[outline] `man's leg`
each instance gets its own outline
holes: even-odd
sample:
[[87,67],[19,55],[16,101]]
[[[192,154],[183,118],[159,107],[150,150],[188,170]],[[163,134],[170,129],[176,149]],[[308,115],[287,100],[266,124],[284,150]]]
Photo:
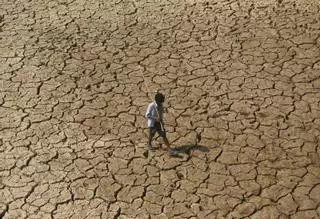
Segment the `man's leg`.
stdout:
[[165,145],[169,148],[167,149],[171,150],[170,144],[165,134],[163,137],[163,138]]
[[163,129],[161,125],[160,124],[158,128],[157,126],[157,131],[159,135],[163,138],[165,144],[169,150],[170,151],[171,149],[170,144],[168,140],[166,135],[166,131],[164,130]]
[[174,156],[177,155],[177,152],[170,147],[170,144],[165,134],[163,137],[163,139],[168,149],[168,152],[170,156]]
[[153,127],[149,127],[149,131],[148,142],[147,148],[148,146],[148,150],[152,150],[151,151],[155,149],[152,147],[152,140],[154,136],[155,133]]
[[169,141],[166,135],[166,131],[164,130],[162,126],[158,126],[160,127],[157,127],[157,131],[162,138],[163,138],[164,142],[168,149],[168,151],[170,156],[173,156],[177,155],[177,152],[171,148]]

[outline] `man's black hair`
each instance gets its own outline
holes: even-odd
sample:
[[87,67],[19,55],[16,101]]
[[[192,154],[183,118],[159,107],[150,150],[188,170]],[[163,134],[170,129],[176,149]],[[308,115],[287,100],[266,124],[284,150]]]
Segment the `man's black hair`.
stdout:
[[165,99],[164,95],[158,92],[157,92],[155,96],[155,99],[156,103],[163,103]]

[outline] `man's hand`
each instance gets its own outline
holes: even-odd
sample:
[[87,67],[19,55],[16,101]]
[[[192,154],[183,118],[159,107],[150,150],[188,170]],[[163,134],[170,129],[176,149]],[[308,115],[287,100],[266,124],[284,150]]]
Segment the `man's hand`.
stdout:
[[158,122],[160,122],[160,117],[159,116],[155,116],[154,119]]

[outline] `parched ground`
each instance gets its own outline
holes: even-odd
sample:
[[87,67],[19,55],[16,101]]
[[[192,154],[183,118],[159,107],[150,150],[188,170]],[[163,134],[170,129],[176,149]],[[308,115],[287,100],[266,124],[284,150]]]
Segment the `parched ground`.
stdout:
[[[0,219],[94,218],[196,218],[315,219],[320,218],[320,2],[315,0],[231,0],[197,0],[0,0]],[[165,94],[168,111],[166,117],[168,136],[175,146],[190,150],[179,158],[169,157],[164,149],[145,155],[147,132],[144,114],[153,92],[158,89]],[[160,138],[155,146],[161,144]]]

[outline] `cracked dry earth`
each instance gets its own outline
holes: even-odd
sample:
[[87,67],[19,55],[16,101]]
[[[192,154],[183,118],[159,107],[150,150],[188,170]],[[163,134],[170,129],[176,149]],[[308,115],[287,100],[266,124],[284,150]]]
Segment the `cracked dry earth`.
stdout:
[[[320,217],[320,78],[320,3],[312,0],[293,1],[249,0],[240,1],[142,0],[2,0],[0,4],[0,198],[0,218],[8,219],[87,218],[272,218],[312,219]],[[152,93],[159,88],[166,96],[167,113],[165,119],[169,138],[176,147],[199,145],[206,147],[207,151],[192,150],[189,154],[182,153],[180,158],[168,157],[166,150],[158,150],[144,158],[147,135],[144,113],[149,102],[145,81]],[[156,146],[162,143],[160,139],[155,142]]]

